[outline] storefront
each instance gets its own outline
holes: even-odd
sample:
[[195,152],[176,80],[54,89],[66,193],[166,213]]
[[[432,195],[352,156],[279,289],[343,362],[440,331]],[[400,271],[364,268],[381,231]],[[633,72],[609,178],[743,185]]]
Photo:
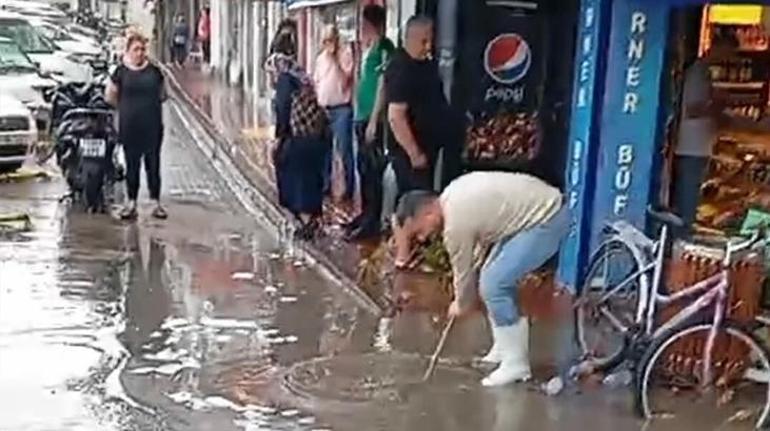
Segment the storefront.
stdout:
[[711,234],[730,234],[741,224],[749,207],[767,207],[770,202],[766,180],[770,158],[770,122],[767,115],[770,86],[770,59],[769,40],[770,8],[757,4],[709,4],[696,0],[583,0],[580,30],[583,48],[593,46],[600,50],[579,49],[576,61],[577,72],[571,122],[570,159],[567,170],[568,194],[576,228],[570,238],[578,247],[564,247],[570,255],[562,263],[563,272],[577,280],[590,250],[597,244],[606,223],[623,219],[644,230],[647,222],[646,209],[649,205],[675,206],[670,192],[673,184],[680,182],[672,168],[679,137],[684,79],[689,67],[707,52],[715,32],[731,33],[740,44],[728,57],[708,67],[713,97],[725,115],[718,123],[718,140],[711,154],[707,177],[698,194],[697,231]]

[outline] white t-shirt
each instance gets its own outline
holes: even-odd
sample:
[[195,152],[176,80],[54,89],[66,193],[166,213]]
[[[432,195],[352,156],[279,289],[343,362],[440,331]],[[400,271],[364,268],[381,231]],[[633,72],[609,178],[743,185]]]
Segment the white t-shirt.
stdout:
[[688,118],[688,107],[694,104],[706,103],[712,100],[712,82],[708,64],[700,58],[686,70],[685,74],[681,107],[681,115],[677,145],[675,149],[675,154],[685,156],[710,157],[717,138],[717,127],[715,119],[710,116]]

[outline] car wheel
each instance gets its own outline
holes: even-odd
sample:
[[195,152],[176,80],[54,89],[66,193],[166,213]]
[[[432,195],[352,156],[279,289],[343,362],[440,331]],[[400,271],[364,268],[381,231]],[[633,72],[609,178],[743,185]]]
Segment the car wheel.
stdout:
[[22,164],[23,163],[12,163],[8,164],[4,164],[0,165],[0,174],[2,174],[11,173],[16,171],[21,168]]

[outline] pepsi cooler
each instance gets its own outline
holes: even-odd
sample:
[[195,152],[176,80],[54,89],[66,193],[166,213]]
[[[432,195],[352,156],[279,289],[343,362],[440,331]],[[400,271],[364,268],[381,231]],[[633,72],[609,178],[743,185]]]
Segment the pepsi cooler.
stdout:
[[[463,159],[468,169],[500,169],[530,172],[558,186],[562,183],[568,121],[575,28],[578,12],[578,0],[548,0],[526,1],[500,0],[442,0],[439,4],[439,58],[443,64],[443,79],[450,82],[449,92],[452,105],[466,114],[467,122]],[[443,12],[451,2],[452,18]],[[455,42],[449,42],[448,34]]]

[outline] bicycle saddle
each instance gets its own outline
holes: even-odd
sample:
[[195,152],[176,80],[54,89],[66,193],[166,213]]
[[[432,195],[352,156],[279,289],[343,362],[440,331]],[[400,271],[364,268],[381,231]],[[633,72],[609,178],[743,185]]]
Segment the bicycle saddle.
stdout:
[[671,212],[664,210],[657,210],[650,206],[647,209],[648,215],[655,220],[661,223],[668,225],[672,227],[676,227],[680,228],[685,226],[684,220],[675,214]]

